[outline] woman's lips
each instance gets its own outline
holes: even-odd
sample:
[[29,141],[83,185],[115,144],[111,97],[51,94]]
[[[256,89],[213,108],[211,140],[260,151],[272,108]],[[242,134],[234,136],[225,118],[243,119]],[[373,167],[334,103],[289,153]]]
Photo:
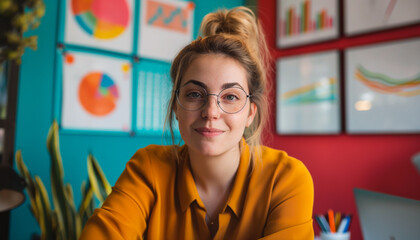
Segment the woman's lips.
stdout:
[[213,128],[208,128],[205,127],[201,128],[196,128],[195,131],[202,135],[206,137],[211,137],[220,135],[225,132],[224,131],[219,129]]

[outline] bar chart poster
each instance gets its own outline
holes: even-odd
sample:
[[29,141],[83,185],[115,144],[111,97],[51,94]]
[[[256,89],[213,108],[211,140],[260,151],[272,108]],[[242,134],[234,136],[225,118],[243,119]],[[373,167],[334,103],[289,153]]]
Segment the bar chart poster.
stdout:
[[338,26],[339,26],[338,9],[338,0],[277,0],[277,46],[280,48],[284,48],[317,42],[330,39],[337,38],[339,33]]
[[351,35],[397,27],[400,26],[418,23],[420,22],[420,0],[345,0],[345,35]]
[[177,53],[186,45],[192,41],[193,35],[193,24],[195,4],[193,2],[170,0],[141,0],[141,11],[139,29],[139,50],[138,54],[142,57],[169,62],[171,62]]
[[63,68],[62,75],[62,107],[61,124],[64,129],[77,130],[88,130],[111,131],[127,132],[131,130],[132,92],[132,66],[129,60],[110,57],[102,55],[90,54],[72,51],[68,51],[62,55]]
[[350,133],[420,133],[420,38],[414,39],[363,47],[351,48],[345,51],[346,67],[346,129]]
[[157,64],[153,61],[143,60],[137,67],[138,80],[137,95],[137,118],[136,129],[142,133],[162,134],[164,129],[164,123],[168,105],[171,95],[171,90],[172,84],[169,75],[170,64],[162,63]]
[[341,131],[340,117],[339,70],[339,57],[337,51],[329,51],[327,52],[282,58],[277,61],[277,112],[276,126],[278,134],[335,134]]
[[126,53],[132,53],[133,45],[133,28],[134,0],[66,0],[64,35],[64,39],[65,43],[101,49]]

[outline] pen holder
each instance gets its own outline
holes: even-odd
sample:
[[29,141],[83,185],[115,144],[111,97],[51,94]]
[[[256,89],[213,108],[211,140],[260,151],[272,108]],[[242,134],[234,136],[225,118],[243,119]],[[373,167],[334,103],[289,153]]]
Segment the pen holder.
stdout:
[[350,232],[340,233],[339,233],[321,232],[320,237],[321,240],[350,240]]

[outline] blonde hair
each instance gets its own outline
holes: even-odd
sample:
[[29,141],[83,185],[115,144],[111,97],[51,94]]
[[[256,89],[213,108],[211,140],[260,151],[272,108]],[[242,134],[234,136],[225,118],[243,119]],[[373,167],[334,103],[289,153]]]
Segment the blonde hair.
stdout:
[[252,150],[255,149],[258,153],[262,142],[261,138],[262,132],[267,121],[268,115],[267,88],[267,71],[269,64],[269,55],[263,31],[254,14],[249,8],[243,7],[237,7],[230,10],[223,9],[206,15],[203,19],[200,28],[201,36],[182,49],[175,58],[171,66],[170,75],[173,83],[173,87],[170,100],[167,111],[167,115],[165,123],[169,126],[173,142],[174,140],[173,125],[174,119],[174,107],[176,103],[176,91],[180,86],[181,80],[187,69],[194,59],[203,54],[223,54],[236,60],[243,66],[247,73],[249,92],[252,96],[251,101],[257,105],[257,112],[253,122],[244,132],[244,138]]

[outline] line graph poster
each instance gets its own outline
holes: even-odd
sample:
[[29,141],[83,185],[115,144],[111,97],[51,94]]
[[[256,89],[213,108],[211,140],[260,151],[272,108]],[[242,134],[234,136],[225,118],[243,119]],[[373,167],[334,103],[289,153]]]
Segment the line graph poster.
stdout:
[[277,0],[277,46],[281,48],[284,47],[289,47],[321,41],[338,37],[338,28],[339,24],[338,19],[338,0]]
[[405,133],[420,132],[420,59],[420,38],[416,39],[350,49],[346,51],[346,101],[347,131],[351,133]]
[[371,31],[384,29],[413,23],[420,22],[420,1],[416,0],[345,0],[345,31],[346,35],[351,35]]
[[170,62],[183,47],[192,41],[194,12],[195,6],[193,2],[168,0],[167,0],[141,0],[141,19],[139,27],[140,36],[139,37],[139,50],[138,54],[142,57]]
[[282,58],[277,61],[277,121],[277,132],[281,134],[328,134],[339,133],[341,129],[340,120],[339,78],[338,51],[331,51],[322,53],[292,57]]
[[61,123],[63,127],[67,129],[88,130],[119,131],[127,132],[131,130],[132,92],[132,67],[130,62],[126,60],[99,55],[75,52],[66,52],[63,56],[63,81],[62,112]]
[[125,53],[132,53],[133,45],[133,12],[134,0],[66,0],[66,9],[64,39],[65,43],[97,48]]

